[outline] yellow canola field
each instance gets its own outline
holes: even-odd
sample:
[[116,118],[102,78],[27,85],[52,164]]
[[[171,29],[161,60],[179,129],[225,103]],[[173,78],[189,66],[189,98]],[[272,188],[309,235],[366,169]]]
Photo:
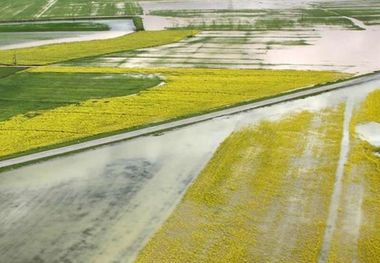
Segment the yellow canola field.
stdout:
[[327,219],[328,209],[335,178],[336,167],[338,162],[343,122],[343,106],[316,114],[305,112],[274,122],[264,122],[256,126],[243,129],[234,133],[223,142],[209,163],[186,193],[182,201],[164,224],[148,243],[137,258],[137,263],[154,262],[160,263],[205,262],[214,263],[269,262],[291,262],[306,263],[318,261]]
[[195,30],[164,30],[160,31],[142,31],[111,39],[86,41],[78,42],[54,44],[27,48],[23,48],[8,50],[0,50],[0,64],[14,65],[14,56],[16,55],[18,65],[45,65],[75,59],[102,55],[117,52],[119,52],[164,45],[177,42],[185,38],[193,36],[199,32]]
[[376,148],[367,142],[360,139],[356,134],[355,128],[359,124],[364,124],[370,122],[380,122],[380,90],[370,93],[359,109],[358,107],[355,111],[350,125],[350,151],[345,169],[343,184],[343,188],[336,228],[333,239],[329,262],[334,263],[344,263],[348,262],[369,263],[379,262],[380,256],[380,157],[375,155]]
[[369,94],[368,96],[361,107],[360,111],[357,114],[356,118],[355,123],[376,122],[380,122],[380,87],[379,90],[377,90]]
[[291,71],[253,70],[186,69],[132,69],[98,68],[58,67],[43,67],[30,70],[30,72],[73,72],[84,73],[88,72],[109,73],[133,73],[160,74],[167,84],[143,91],[136,95],[85,101],[77,105],[66,106],[50,110],[16,116],[0,123],[0,156],[6,156],[46,146],[71,142],[91,136],[129,129],[213,110],[235,104],[250,101],[303,87],[335,80],[347,77],[349,75],[333,72]]

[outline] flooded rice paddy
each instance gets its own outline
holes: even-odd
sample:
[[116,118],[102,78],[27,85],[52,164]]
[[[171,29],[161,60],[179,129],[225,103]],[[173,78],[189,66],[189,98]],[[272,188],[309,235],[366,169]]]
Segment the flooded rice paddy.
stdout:
[[[22,48],[61,43],[83,41],[114,38],[134,32],[135,28],[131,19],[98,19],[96,20],[80,20],[80,22],[93,22],[108,25],[109,29],[108,31],[80,32],[14,32],[10,33],[0,32],[0,50]],[[54,23],[54,21],[47,22],[27,22],[21,24],[39,23]],[[59,21],[59,23],[72,23],[78,21]],[[11,23],[2,23],[5,24],[13,24]]]
[[241,127],[254,124],[261,120],[277,120],[289,114],[306,110],[315,111],[345,103],[348,97],[359,99],[371,91],[380,86],[380,79],[369,83],[361,84],[354,87],[327,93],[317,96],[242,113],[223,117],[159,134],[139,138],[29,165],[24,167],[0,173],[0,257],[7,262],[43,262],[132,262],[138,252],[167,217],[180,200],[187,188],[206,164],[222,141],[235,130]]

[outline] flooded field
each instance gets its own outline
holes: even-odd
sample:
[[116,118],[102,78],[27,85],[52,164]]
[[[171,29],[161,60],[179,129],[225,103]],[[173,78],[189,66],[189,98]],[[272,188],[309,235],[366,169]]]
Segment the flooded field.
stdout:
[[[221,68],[249,68],[284,69],[334,70],[355,73],[365,73],[374,71],[379,68],[380,52],[380,46],[376,44],[380,34],[380,26],[372,26],[363,31],[328,28],[321,28],[317,30],[287,31],[204,31],[191,38],[186,39],[177,43],[159,47],[138,50],[133,52],[117,53],[70,63],[76,65],[82,65],[120,67],[200,67]],[[344,45],[336,45],[342,39],[351,39]]]
[[220,118],[160,134],[144,137],[75,154],[0,173],[0,198],[1,202],[0,217],[0,257],[7,262],[25,262],[29,260],[55,262],[69,261],[92,262],[132,262],[138,252],[162,223],[170,214],[180,200],[187,188],[212,156],[219,144],[232,132],[241,127],[254,124],[262,120],[278,120],[290,114],[307,110],[315,112],[344,103],[348,96],[360,98],[380,86],[380,81],[374,81],[370,83],[305,99]]
[[[34,66],[28,72],[47,80],[55,90],[55,97],[46,93],[42,80],[20,79],[21,86],[4,81],[2,102],[15,108],[3,117],[4,158],[68,143],[70,154],[53,158],[48,152],[38,153],[52,158],[10,169],[0,169],[0,263],[43,262],[171,262],[227,262],[376,262],[380,255],[380,135],[380,75],[362,77],[331,92],[324,86],[277,97],[287,89],[272,92],[273,88],[316,79],[322,84],[336,79],[322,81],[322,74],[311,70],[328,70],[332,74],[358,75],[378,71],[380,67],[380,2],[376,0],[297,0],[291,1],[201,0],[112,0],[102,1],[52,0],[18,1],[4,0],[0,8],[0,20],[84,17],[80,22],[105,24],[108,31],[0,32],[0,47],[4,65],[14,65],[2,73],[4,79],[14,74],[20,78],[18,65]],[[142,78],[142,71],[152,83],[144,87],[151,90],[111,95],[111,81],[118,81],[111,71],[132,71],[130,82],[114,83],[117,88]],[[36,67],[51,64],[54,70],[65,72],[72,79],[75,73],[103,72],[105,76],[94,76],[95,84],[86,87],[84,74],[58,85],[48,67]],[[262,106],[243,105],[244,111],[234,114],[225,109],[207,118],[200,113],[254,100]],[[100,137],[123,131],[137,128],[133,139],[110,144],[110,137]],[[76,95],[98,86],[106,94],[92,99],[75,100],[65,94]],[[147,31],[116,38],[136,31],[134,22],[125,15],[140,15]],[[174,119],[167,125],[177,128],[153,134],[150,125]],[[20,48],[99,39],[109,40],[23,50],[23,55]],[[81,141],[90,137],[99,139],[87,143],[101,146],[79,152]],[[22,109],[21,105],[33,102],[37,93],[43,98],[38,106]],[[1,163],[23,163],[31,156],[21,156]],[[244,73],[243,69],[291,69],[285,72],[256,70]],[[181,117],[194,115],[199,118],[190,125]],[[4,23],[0,25],[31,25],[46,22]],[[90,16],[115,16],[115,19],[86,19]],[[53,106],[55,100],[65,100],[64,106]],[[35,88],[32,100],[26,96],[31,87]],[[50,108],[38,108],[44,103],[53,103]]]
[[152,11],[159,10],[187,10],[210,9],[218,9],[222,10],[231,9],[229,10],[238,9],[256,9],[289,8],[306,7],[311,5],[311,4],[316,1],[306,0],[284,1],[280,0],[261,1],[241,0],[218,0],[214,1],[210,0],[206,1],[194,0],[176,0],[172,1],[139,1],[139,3],[142,7],[145,13]]
[[[14,49],[19,48],[31,47],[51,44],[72,42],[114,38],[135,32],[135,27],[131,19],[114,19],[106,20],[101,19],[97,20],[81,20],[81,22],[93,22],[108,25],[109,31],[79,32],[72,31],[68,32],[0,32],[0,50]],[[33,22],[23,23],[21,24],[44,23],[52,23],[52,21],[48,22]],[[74,21],[58,21],[61,23],[74,23]],[[4,23],[0,25],[11,25],[16,23]]]

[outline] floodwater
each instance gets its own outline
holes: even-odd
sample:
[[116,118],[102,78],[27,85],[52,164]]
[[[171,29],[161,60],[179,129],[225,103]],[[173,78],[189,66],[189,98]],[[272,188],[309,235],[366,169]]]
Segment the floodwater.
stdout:
[[356,127],[356,132],[358,133],[359,137],[366,141],[372,145],[376,147],[380,147],[380,123],[372,122],[369,123],[361,124]]
[[[73,32],[24,32],[0,33],[0,50],[12,49],[30,47],[60,43],[94,40],[116,38],[134,32],[135,28],[132,19],[96,19],[94,20],[61,21],[37,22],[27,22],[21,24],[38,23],[52,23],[57,22],[61,23],[84,22],[89,22],[105,24],[109,26],[110,30],[108,31],[95,31]],[[10,25],[15,23],[6,23]]]
[[[122,67],[205,67],[213,68],[280,69],[315,70],[333,70],[359,74],[372,72],[380,69],[380,46],[377,41],[380,37],[380,26],[371,26],[364,30],[348,30],[335,28],[323,27],[314,30],[294,31],[267,31],[263,32],[253,31],[202,31],[194,37],[183,40],[177,43],[152,48],[142,49],[137,52],[116,53],[96,58],[84,60],[83,65]],[[297,44],[301,40],[307,44]],[[82,64],[79,60],[73,64]],[[285,43],[295,43],[290,45]]]
[[378,70],[380,69],[380,47],[377,43],[380,38],[380,26],[371,26],[364,30],[357,31],[353,30],[326,29],[317,31],[320,37],[315,39],[312,45],[300,46],[290,46],[284,49],[272,49],[268,51],[263,61],[275,65],[285,65],[277,68],[310,69],[337,69],[354,73],[366,73]]
[[171,1],[140,1],[139,3],[145,12],[157,10],[179,10],[220,9],[262,9],[295,8],[307,7],[314,3],[318,1],[306,0],[294,0],[290,1],[276,0],[269,0],[263,1],[253,0],[173,0]]
[[304,99],[219,118],[159,134],[139,138],[45,161],[6,172],[0,173],[0,258],[5,262],[87,262],[132,262],[139,251],[168,216],[180,200],[187,188],[206,164],[222,141],[233,131],[247,125],[252,125],[261,120],[276,120],[293,113],[307,110],[316,112],[324,108],[333,107],[345,102],[348,96],[355,97],[362,96],[380,86],[380,80],[365,84]]
[[[253,68],[276,69],[317,70],[334,70],[360,74],[380,70],[380,47],[377,43],[380,38],[380,26],[367,26],[363,22],[351,17],[344,17],[363,30],[351,30],[337,26],[320,26],[293,28],[289,31],[240,32],[242,40],[233,42],[233,35],[237,32],[225,31],[209,31],[201,33],[193,39],[181,41],[177,46],[169,45],[161,48],[145,49],[134,57],[128,57],[125,62],[121,61],[117,66],[126,67],[144,66],[149,67],[199,67],[222,68]],[[221,25],[230,23],[236,25],[254,25],[258,17],[263,15],[259,13],[251,13],[252,16],[246,17],[241,15],[241,10],[282,9],[312,8],[323,2],[319,0],[301,0],[291,1],[271,0],[267,1],[233,0],[173,0],[171,1],[144,1],[140,2],[145,14],[143,17],[146,29],[155,30],[177,27],[190,27],[196,25]],[[152,10],[210,10],[210,13],[200,14],[196,17],[169,17],[149,15]],[[278,45],[268,44],[279,40],[287,41],[285,34],[292,39],[303,41],[307,44]],[[225,10],[237,10],[237,13],[212,13],[214,9]],[[268,34],[273,36],[265,43],[251,43],[255,40],[266,38]],[[306,39],[301,36],[297,37],[296,34],[311,34],[314,38]],[[99,65],[108,65],[106,60]],[[279,39],[278,35],[282,35],[282,39]],[[344,6],[344,0],[340,5]]]

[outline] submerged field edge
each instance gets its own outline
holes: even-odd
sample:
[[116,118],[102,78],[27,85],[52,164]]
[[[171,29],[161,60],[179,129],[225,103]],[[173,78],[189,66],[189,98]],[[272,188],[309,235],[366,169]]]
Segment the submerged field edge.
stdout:
[[[380,78],[380,72],[375,72],[367,74],[353,77],[332,82],[315,85],[311,87],[301,88],[271,96],[261,98],[227,106],[170,119],[163,121],[115,131],[86,137],[81,139],[69,141],[68,142],[41,147],[11,155],[0,157],[0,172],[11,169],[49,159],[96,148],[144,136],[157,134],[213,119],[273,105],[317,95],[335,90],[349,87],[374,80]],[[79,145],[77,149],[63,149],[66,147],[73,147]],[[272,99],[282,99],[278,101],[264,102]],[[173,122],[172,126],[160,127],[162,125],[167,125]],[[84,144],[92,142],[94,144],[80,146],[80,144]],[[298,97],[296,93],[309,92],[308,94],[300,94]],[[325,89],[313,91],[313,89],[323,88]],[[261,105],[249,105],[254,104],[262,102]],[[148,131],[140,131],[144,129],[151,129]],[[371,78],[366,80],[360,80],[363,78]],[[287,98],[285,97],[293,95],[293,97]],[[109,140],[103,141],[95,142],[98,140]],[[33,155],[42,155],[38,156],[33,158]],[[139,133],[137,134],[127,134],[129,133]],[[28,156],[32,158],[28,160]],[[176,124],[175,122],[182,122]]]

